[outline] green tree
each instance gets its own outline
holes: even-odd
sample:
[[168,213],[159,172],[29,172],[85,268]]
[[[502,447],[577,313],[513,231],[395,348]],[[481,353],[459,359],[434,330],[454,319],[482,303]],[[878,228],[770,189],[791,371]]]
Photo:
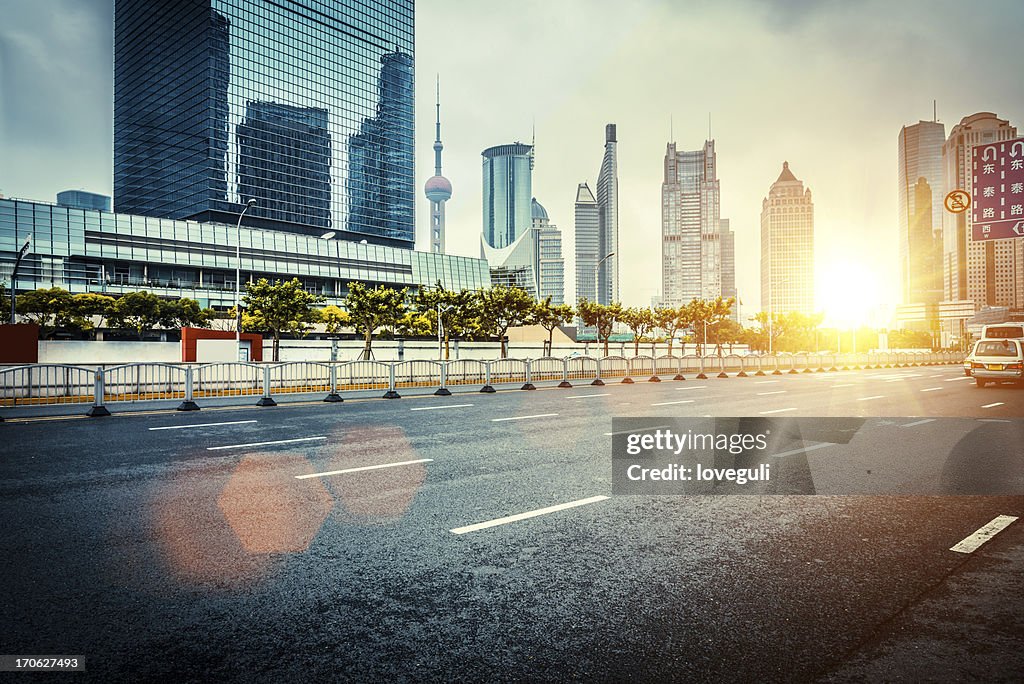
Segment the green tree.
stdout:
[[720,295],[715,300],[706,302],[708,333],[716,346],[716,354],[722,356],[722,342],[735,342],[736,332],[728,323],[732,323],[730,318],[732,307],[735,302],[734,298],[723,299]]
[[501,345],[501,358],[507,358],[507,349],[505,336],[509,328],[532,323],[536,302],[523,288],[496,285],[480,291],[478,296],[480,326],[485,333],[499,337]]
[[0,282],[0,316],[2,320],[7,321],[10,314],[11,303],[7,293],[7,289],[6,284]]
[[176,300],[162,300],[160,304],[160,325],[167,328],[179,329],[185,327],[191,327],[208,328],[214,316],[212,309],[202,309],[196,300],[188,298],[181,298]]
[[458,292],[445,289],[438,280],[435,288],[421,288],[416,294],[413,304],[416,315],[410,318],[420,326],[427,324],[427,330],[424,334],[437,335],[437,313],[439,304],[442,312],[443,338],[446,360],[450,357],[450,337],[462,337],[473,333],[479,325],[479,300],[475,293],[465,289]]
[[283,333],[304,335],[313,323],[319,321],[319,312],[313,307],[326,301],[323,296],[307,292],[297,278],[288,281],[276,280],[272,283],[264,277],[255,282],[248,282],[242,299],[247,315],[243,315],[243,327],[257,332],[270,332],[273,337],[273,362],[279,361],[280,338]]
[[162,300],[156,295],[143,290],[124,294],[116,300],[110,307],[107,314],[108,323],[111,327],[124,330],[131,330],[135,332],[139,340],[142,340],[144,332],[152,329],[161,322]]
[[406,311],[407,288],[399,291],[389,287],[381,286],[372,289],[360,282],[354,281],[349,283],[345,304],[351,323],[357,331],[363,334],[365,343],[363,359],[371,359],[372,336],[379,328],[391,328],[397,326]]
[[605,305],[590,301],[581,297],[575,310],[585,326],[596,328],[598,341],[603,342],[604,356],[608,356],[608,343],[614,324],[622,309],[620,304],[616,303]]
[[619,320],[627,326],[633,332],[634,338],[634,356],[639,356],[639,350],[640,338],[646,335],[655,325],[654,317],[651,311],[646,308],[628,307],[623,308],[619,316]]
[[351,321],[348,313],[335,305],[328,305],[319,311],[319,321],[324,324],[325,332],[331,335],[336,335],[340,333],[341,329],[350,325]]
[[654,315],[655,326],[665,332],[668,343],[668,354],[671,355],[675,336],[679,330],[687,327],[690,323],[687,317],[689,311],[684,307],[660,307],[655,309]]
[[572,307],[566,304],[555,305],[551,303],[551,295],[543,301],[538,303],[535,309],[533,319],[548,332],[547,349],[548,356],[552,353],[553,329],[570,323],[574,314]]
[[[103,327],[107,315],[116,300],[112,297],[95,293],[82,293],[73,296],[73,305],[76,315],[85,321],[84,329],[89,329],[95,327]],[[93,317],[98,317],[98,321],[93,325]]]
[[72,308],[72,295],[62,288],[54,287],[45,289],[37,289],[20,294],[16,301],[16,311],[26,322],[39,325],[41,334],[43,338],[59,326],[58,319],[66,319]]

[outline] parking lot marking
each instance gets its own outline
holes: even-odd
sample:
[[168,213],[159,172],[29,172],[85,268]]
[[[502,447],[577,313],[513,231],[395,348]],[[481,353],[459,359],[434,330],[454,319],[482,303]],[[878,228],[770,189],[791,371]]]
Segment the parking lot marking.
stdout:
[[784,390],[777,390],[779,391],[761,392],[757,393],[757,396],[762,396],[779,394],[787,392]]
[[229,445],[211,447],[207,447],[207,450],[222,450],[266,446],[293,443],[321,440],[326,440],[327,436],[316,436],[314,437],[299,438],[293,439],[261,442],[245,444]]
[[676,401],[662,402],[656,403],[652,403],[651,406],[663,406],[668,405],[681,404],[694,403],[694,400],[680,400]]
[[459,535],[480,530],[524,520],[559,511],[594,503],[608,499],[608,496],[600,495],[531,511],[524,513],[508,516],[484,522],[457,528],[449,530],[453,534]]
[[1005,404],[1002,402],[994,402],[996,403],[992,403],[985,405],[983,405],[982,408],[991,408],[1001,406]]
[[605,436],[611,436],[625,434],[633,434],[652,430],[672,427],[669,425],[659,425],[657,426],[645,427],[632,430],[625,430],[614,432],[604,433]]
[[305,479],[366,471],[387,468],[402,466],[433,461],[433,459],[425,458],[414,460],[360,467],[316,473],[295,476],[295,479]]
[[706,386],[688,386],[686,387],[679,387],[673,388],[677,391],[704,389],[708,387]]
[[491,419],[491,422],[501,422],[519,420],[531,419],[535,418],[550,417],[557,416],[557,413],[547,413],[545,414],[537,414],[533,415],[519,416],[500,418],[495,418]]
[[246,424],[257,423],[257,420],[243,420],[241,421],[232,421],[217,423],[211,423],[195,424],[168,426],[154,427],[147,428],[151,431],[166,430],[183,429],[207,427]]
[[857,401],[864,401],[877,399],[884,398],[884,395],[874,395],[872,396],[859,398]]
[[1018,519],[1016,516],[1000,515],[949,549],[951,551],[962,553],[971,553]]
[[423,407],[411,408],[410,411],[419,411],[432,410],[451,409],[455,408],[470,407],[474,404],[454,404],[451,405]]
[[597,394],[575,395],[564,397],[570,399],[582,399],[594,397],[600,397],[609,396],[611,393],[601,393]]
[[778,409],[760,412],[761,415],[765,415],[784,412],[799,410],[794,407],[792,408],[788,408]]
[[909,423],[901,425],[901,427],[913,427],[933,422],[937,419],[931,418],[927,419],[924,419]]
[[922,392],[926,392],[937,391],[943,389],[940,387],[934,387],[930,388],[927,388],[919,390]]

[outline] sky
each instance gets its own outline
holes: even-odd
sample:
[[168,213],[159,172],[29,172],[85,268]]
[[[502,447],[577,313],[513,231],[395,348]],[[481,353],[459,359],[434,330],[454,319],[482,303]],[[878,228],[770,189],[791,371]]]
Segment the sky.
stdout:
[[[573,204],[578,183],[595,184],[603,153],[605,123],[618,124],[621,294],[624,304],[646,306],[660,290],[660,200],[663,158],[670,133],[680,149],[698,150],[707,138],[709,113],[718,155],[722,215],[736,232],[738,289],[745,315],[759,308],[760,205],[785,162],[812,192],[815,205],[815,264],[820,307],[861,287],[884,309],[897,302],[897,139],[901,126],[932,119],[932,100],[947,131],[968,114],[990,110],[1024,131],[1024,89],[1020,85],[1020,27],[1024,25],[1024,4],[1018,0],[949,1],[801,0],[690,1],[686,0],[422,0],[416,5],[417,249],[427,249],[428,205],[421,186],[433,173],[434,82],[440,75],[445,174],[453,184],[453,198],[446,204],[448,253],[479,257],[481,223],[481,150],[494,145],[537,138],[533,192],[563,233],[567,300],[575,295]],[[60,189],[76,188],[112,193],[112,0],[0,0],[0,193],[50,201]]]

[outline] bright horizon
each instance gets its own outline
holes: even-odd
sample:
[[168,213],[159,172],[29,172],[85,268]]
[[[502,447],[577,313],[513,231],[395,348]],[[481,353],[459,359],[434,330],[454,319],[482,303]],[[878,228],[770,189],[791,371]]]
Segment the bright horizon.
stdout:
[[[882,316],[898,302],[897,237],[897,137],[902,126],[931,119],[933,98],[946,131],[967,115],[987,110],[1024,128],[1024,91],[1006,79],[1018,61],[1016,28],[1024,23],[1024,4],[1004,0],[968,10],[954,2],[879,3],[741,2],[712,5],[639,0],[627,8],[610,0],[564,0],[558,3],[437,0],[418,4],[416,18],[416,198],[417,249],[427,249],[428,204],[421,189],[433,172],[434,81],[440,73],[445,175],[453,182],[453,198],[446,204],[448,253],[478,257],[481,225],[481,150],[516,140],[529,142],[535,126],[537,146],[533,193],[562,232],[567,302],[574,302],[573,203],[578,182],[595,183],[603,151],[605,123],[616,123],[619,142],[621,294],[624,305],[647,306],[660,289],[661,164],[670,135],[681,149],[699,149],[707,138],[709,113],[718,156],[722,218],[729,218],[737,240],[737,281],[745,325],[760,303],[759,243],[761,202],[785,161],[814,195],[816,298],[829,317]],[[7,95],[0,103],[0,187],[5,195],[53,201],[58,190],[77,188],[112,194],[112,0],[53,0],[43,6],[0,0],[0,91]],[[878,301],[866,302],[857,296],[874,289]],[[855,290],[850,280],[868,284]]]

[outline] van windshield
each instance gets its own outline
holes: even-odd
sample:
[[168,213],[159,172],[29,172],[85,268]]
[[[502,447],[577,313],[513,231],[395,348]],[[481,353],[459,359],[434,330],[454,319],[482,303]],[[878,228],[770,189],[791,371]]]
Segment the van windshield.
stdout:
[[1017,348],[1015,342],[1007,340],[999,341],[985,341],[979,342],[975,354],[977,356],[1000,356],[1013,357],[1017,355]]

